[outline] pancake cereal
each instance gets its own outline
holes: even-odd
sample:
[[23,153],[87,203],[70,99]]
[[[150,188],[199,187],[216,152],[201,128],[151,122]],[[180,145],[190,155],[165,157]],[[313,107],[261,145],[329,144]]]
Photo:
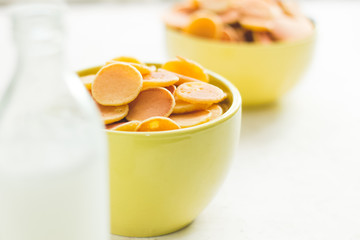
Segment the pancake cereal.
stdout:
[[159,68],[152,66],[145,65],[135,58],[131,57],[119,57],[108,62],[95,74],[91,74],[81,77],[82,82],[92,96],[98,107],[107,130],[112,131],[135,131],[142,132],[169,131],[196,126],[216,119],[222,115],[224,111],[221,105],[227,96],[223,90],[216,86],[209,83],[209,76],[203,67],[197,63],[182,57],[166,62]]
[[253,42],[263,44],[268,44],[278,41],[292,41],[305,38],[310,35],[314,30],[314,26],[312,22],[302,14],[298,5],[294,0],[188,0],[177,4],[165,14],[164,21],[167,27],[195,36],[204,38],[230,42]]

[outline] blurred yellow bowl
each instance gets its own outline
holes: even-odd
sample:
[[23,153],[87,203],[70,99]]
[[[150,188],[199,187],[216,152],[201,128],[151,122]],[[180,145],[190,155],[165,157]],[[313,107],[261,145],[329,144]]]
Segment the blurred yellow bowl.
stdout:
[[254,43],[232,43],[206,39],[193,36],[174,30],[167,28],[166,33],[167,52],[170,57],[183,56],[198,62],[206,68],[220,74],[232,82],[239,90],[241,94],[244,106],[262,105],[274,102],[295,85],[295,84],[302,76],[311,61],[315,40],[315,32],[307,38],[298,41],[278,43],[265,45]]
[[[228,172],[229,166],[239,143],[241,111],[241,98],[239,92],[230,82],[215,74],[210,73],[210,82],[222,88],[228,95],[227,102],[228,110],[216,120],[193,127],[178,130],[158,132],[120,132],[107,130],[109,144],[110,166],[111,233],[119,235],[134,237],[148,237],[161,235],[173,232],[182,228],[191,223],[213,198]],[[94,67],[77,72],[81,76],[96,73],[101,67]]]

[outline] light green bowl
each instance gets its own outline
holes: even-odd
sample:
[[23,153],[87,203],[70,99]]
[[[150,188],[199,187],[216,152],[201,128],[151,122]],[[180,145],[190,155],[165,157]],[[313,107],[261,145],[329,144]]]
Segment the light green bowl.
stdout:
[[208,69],[222,75],[234,84],[240,91],[243,101],[244,106],[264,105],[274,102],[295,85],[295,84],[302,76],[311,61],[315,40],[315,32],[307,38],[302,40],[290,42],[278,43],[267,45],[252,43],[232,43],[206,39],[197,37],[167,28],[166,32],[167,52],[170,57],[182,56],[196,61]]
[[[210,82],[222,88],[228,95],[227,104],[229,108],[221,117],[208,123],[189,128],[177,130],[160,132],[127,132],[107,131],[110,155],[111,229],[112,234],[135,237],[145,237],[156,236],[170,233],[180,229],[191,223],[212,199],[222,183],[226,175],[239,143],[241,111],[241,98],[239,92],[230,82],[215,74],[210,73]],[[101,67],[96,67],[77,72],[81,76],[96,73]]]

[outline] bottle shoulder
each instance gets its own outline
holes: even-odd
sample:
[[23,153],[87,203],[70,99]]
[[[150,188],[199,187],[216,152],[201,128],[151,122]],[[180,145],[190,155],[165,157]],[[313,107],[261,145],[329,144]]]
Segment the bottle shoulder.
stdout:
[[[69,85],[77,90],[76,95],[71,91],[54,94],[45,101],[39,101],[22,99],[18,100],[15,98],[9,100],[7,105],[0,115],[0,167],[3,174],[11,172],[25,174],[32,176],[44,174],[55,174],[64,171],[68,171],[89,166],[95,163],[102,165],[106,164],[107,158],[107,142],[106,135],[103,124],[94,104],[86,90],[81,88],[77,89],[76,84],[73,86]],[[34,102],[39,105],[33,105]]]
[[69,77],[65,86],[61,87],[61,91],[55,91],[56,87],[49,92],[45,89],[41,89],[37,94],[29,93],[23,90],[14,88],[12,94],[8,94],[8,99],[3,100],[5,104],[0,111],[0,140],[5,139],[17,142],[23,141],[35,144],[36,142],[47,141],[74,142],[78,141],[84,143],[97,142],[97,138],[103,139],[105,134],[100,116],[96,107],[86,89],[73,77]]

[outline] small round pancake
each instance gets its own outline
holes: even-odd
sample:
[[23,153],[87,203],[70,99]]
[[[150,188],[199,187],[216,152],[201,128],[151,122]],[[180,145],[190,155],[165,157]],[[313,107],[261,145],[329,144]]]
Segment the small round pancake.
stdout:
[[241,16],[252,17],[260,19],[268,19],[272,17],[271,5],[269,2],[261,0],[242,0],[244,1],[239,1],[237,4],[237,8],[238,8],[241,15]]
[[210,120],[213,120],[219,117],[223,114],[223,109],[220,105],[216,104],[213,104],[212,106],[207,109],[208,110],[211,112],[211,116]]
[[141,124],[137,127],[136,131],[166,131],[171,130],[180,129],[180,127],[177,123],[170,119],[166,117],[152,117],[150,118],[149,118],[140,123]]
[[254,31],[271,31],[274,27],[273,21],[267,19],[263,19],[254,17],[247,17],[241,19],[240,23],[243,28]]
[[106,62],[105,66],[106,65],[107,65],[115,63],[125,63],[130,65],[134,67],[143,75],[149,74],[150,73],[157,70],[155,66],[147,66],[143,64],[134,63],[130,62],[124,62],[111,60],[111,61]]
[[270,44],[274,41],[273,40],[268,32],[253,32],[253,37],[255,42],[258,42],[262,44]]
[[200,110],[205,110],[210,107],[211,104],[197,104],[186,102],[175,97],[175,106],[173,112],[174,114],[178,114],[192,112]]
[[106,126],[104,127],[108,130],[112,130],[112,129],[117,127],[127,122],[121,121],[120,122],[116,122],[104,125]]
[[301,39],[305,38],[309,36],[310,36],[314,29],[313,25],[310,20],[304,17],[285,17],[274,20],[274,27],[271,33],[274,38],[278,40],[285,41],[289,41]]
[[129,64],[133,66],[143,75],[150,74],[152,72],[156,70],[156,67],[154,70],[154,66],[148,67],[150,66],[143,65],[141,64],[131,63]]
[[244,42],[246,41],[245,34],[247,30],[246,30],[243,28],[238,28],[240,29],[235,29],[237,37],[236,37],[238,42]]
[[176,60],[169,61],[164,64],[163,63],[162,69],[179,74],[205,82],[208,82],[209,80],[208,74],[206,73],[204,68],[202,66],[195,62],[178,56]]
[[116,106],[105,106],[98,104],[97,103],[98,109],[99,109],[103,120],[105,124],[109,124],[122,120],[127,115],[129,110],[129,106],[128,105]]
[[230,9],[220,14],[219,16],[223,24],[230,24],[238,22],[240,15],[239,17],[239,12],[235,9]]
[[238,34],[235,29],[234,29],[230,27],[225,27],[222,32],[221,35],[221,40],[225,41],[234,42],[238,41],[239,39]]
[[89,90],[91,90],[92,84],[96,76],[95,74],[90,74],[92,75],[88,75],[81,77],[80,78],[85,87]]
[[177,123],[180,127],[185,128],[195,126],[200,124],[205,123],[209,121],[211,117],[211,112],[208,110],[201,110],[203,111],[198,111],[189,113],[181,114],[174,114],[169,117],[171,119]]
[[220,102],[226,98],[226,94],[223,91],[223,90],[213,85],[207,83],[201,82],[187,82],[189,83],[180,84],[182,85],[178,86],[175,93],[177,97],[181,100],[192,103],[199,104],[210,104]]
[[136,99],[129,104],[129,112],[126,118],[128,121],[135,120],[142,121],[151,117],[156,117],[154,116],[163,117],[167,117],[171,114],[173,110],[175,105],[175,101],[174,97],[167,89],[160,87],[150,88],[145,90],[140,93]]
[[106,126],[106,129],[110,130],[119,131],[136,131],[136,128],[139,126],[141,122],[139,121],[132,121],[128,122],[123,122],[111,124]]
[[172,85],[176,83],[179,79],[179,77],[174,74],[174,73],[162,71],[158,71],[160,72],[152,72],[144,76],[143,77],[143,88],[156,87],[167,87]]
[[142,87],[142,76],[140,72],[134,67],[128,64],[119,62],[107,65],[100,69],[95,78],[92,85],[92,93],[93,97],[96,101],[102,105],[107,106],[118,106],[127,104],[135,99],[139,93]]
[[176,3],[173,8],[174,11],[190,14],[194,12],[198,9],[198,5],[197,0],[188,0],[190,1]]
[[176,84],[177,86],[183,84],[181,83],[190,82],[202,82],[204,81],[197,80],[197,79],[182,75],[174,72],[168,71],[164,69],[159,68],[158,71],[159,72],[169,72],[174,74],[180,79],[176,82],[175,86]]
[[165,21],[166,26],[171,27],[177,29],[183,29],[189,24],[190,20],[190,14],[176,10],[172,10],[168,12],[163,16],[164,23]]
[[208,10],[212,12],[219,13],[226,11],[229,7],[230,5],[230,1],[224,0],[200,0],[202,1],[198,1],[199,7],[202,9]]
[[186,33],[200,37],[212,39],[216,39],[219,38],[222,27],[221,22],[221,20],[216,14],[203,13],[200,14],[196,14],[191,20],[184,30]]
[[113,61],[117,61],[130,63],[143,64],[142,62],[137,59],[133,57],[125,56],[122,56],[112,59]]
[[284,12],[286,14],[293,17],[297,16],[301,16],[301,14],[300,7],[296,1],[292,0],[279,0],[277,1],[280,6]]

